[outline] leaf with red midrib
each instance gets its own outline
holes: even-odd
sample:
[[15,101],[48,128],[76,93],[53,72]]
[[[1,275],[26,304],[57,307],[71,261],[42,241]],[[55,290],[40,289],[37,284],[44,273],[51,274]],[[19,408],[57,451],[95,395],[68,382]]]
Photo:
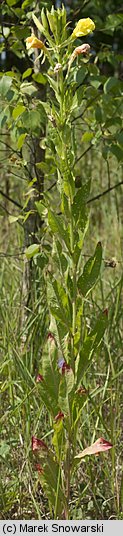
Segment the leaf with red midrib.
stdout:
[[101,452],[108,450],[114,446],[109,442],[104,439],[105,438],[100,437],[90,446],[86,448],[76,456],[75,457],[76,459],[80,459],[87,455],[91,455],[95,454],[95,455]]

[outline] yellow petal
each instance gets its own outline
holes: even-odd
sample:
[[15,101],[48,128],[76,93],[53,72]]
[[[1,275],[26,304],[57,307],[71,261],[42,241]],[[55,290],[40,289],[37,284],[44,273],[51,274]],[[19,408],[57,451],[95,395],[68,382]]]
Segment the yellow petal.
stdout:
[[80,37],[83,36],[87,35],[92,32],[95,28],[95,25],[93,21],[89,18],[84,18],[79,20],[72,34],[72,38]]
[[40,40],[33,34],[31,36],[26,39],[26,46],[28,50],[32,48],[37,49],[45,49],[45,47],[44,43]]

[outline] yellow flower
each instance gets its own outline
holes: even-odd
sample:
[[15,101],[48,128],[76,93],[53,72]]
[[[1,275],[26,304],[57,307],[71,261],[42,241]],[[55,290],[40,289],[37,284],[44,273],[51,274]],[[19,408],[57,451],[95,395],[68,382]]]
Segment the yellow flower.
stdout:
[[87,35],[92,32],[95,28],[95,25],[93,21],[89,18],[84,18],[79,20],[72,34],[72,38],[75,39],[75,38]]
[[28,50],[32,48],[35,49],[41,49],[45,50],[46,47],[45,47],[44,43],[40,40],[33,34],[31,36],[26,39],[26,46]]

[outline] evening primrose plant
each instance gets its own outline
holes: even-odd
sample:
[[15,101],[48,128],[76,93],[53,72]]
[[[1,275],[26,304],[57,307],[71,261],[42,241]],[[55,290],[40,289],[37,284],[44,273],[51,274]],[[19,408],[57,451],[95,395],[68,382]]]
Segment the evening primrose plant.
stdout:
[[[33,13],[33,19],[36,26],[41,35],[37,38],[33,35],[26,39],[27,49],[32,53],[35,48],[41,50],[42,60],[47,59],[47,71],[45,75],[49,87],[46,102],[42,102],[47,118],[47,137],[44,141],[45,149],[45,169],[52,166],[57,185],[57,193],[58,205],[55,213],[50,191],[44,191],[41,201],[35,202],[36,208],[44,223],[42,231],[40,249],[38,256],[43,263],[43,269],[47,293],[47,299],[49,314],[49,329],[43,351],[42,360],[36,379],[36,388],[49,415],[49,421],[51,425],[48,436],[51,440],[45,441],[35,435],[35,429],[32,438],[32,449],[41,484],[48,499],[51,517],[69,519],[71,484],[77,477],[77,469],[84,456],[92,455],[111,448],[112,444],[103,438],[97,438],[93,444],[78,453],[78,433],[80,420],[88,399],[88,390],[85,385],[85,378],[92,361],[101,342],[108,324],[108,315],[107,310],[101,311],[94,325],[91,318],[86,324],[84,311],[87,299],[99,276],[102,258],[102,247],[99,241],[93,254],[83,267],[82,256],[83,243],[88,226],[88,214],[87,205],[90,189],[90,180],[86,181],[78,190],[76,186],[76,142],[73,115],[78,110],[82,100],[82,94],[77,82],[77,74],[81,68],[84,77],[85,67],[89,59],[90,44],[81,42],[77,47],[75,42],[76,38],[86,36],[94,30],[96,24],[89,18],[80,20],[71,34],[66,21],[66,13],[64,6],[56,11],[52,7],[51,12],[42,10],[40,22]],[[35,255],[35,244],[25,252],[28,258]]]

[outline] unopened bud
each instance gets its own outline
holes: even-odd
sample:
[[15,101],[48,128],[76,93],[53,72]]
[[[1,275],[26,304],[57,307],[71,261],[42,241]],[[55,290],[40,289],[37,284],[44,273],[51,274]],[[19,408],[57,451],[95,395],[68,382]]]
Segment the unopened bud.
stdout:
[[54,73],[58,73],[62,68],[62,65],[59,63],[57,63],[54,68]]

